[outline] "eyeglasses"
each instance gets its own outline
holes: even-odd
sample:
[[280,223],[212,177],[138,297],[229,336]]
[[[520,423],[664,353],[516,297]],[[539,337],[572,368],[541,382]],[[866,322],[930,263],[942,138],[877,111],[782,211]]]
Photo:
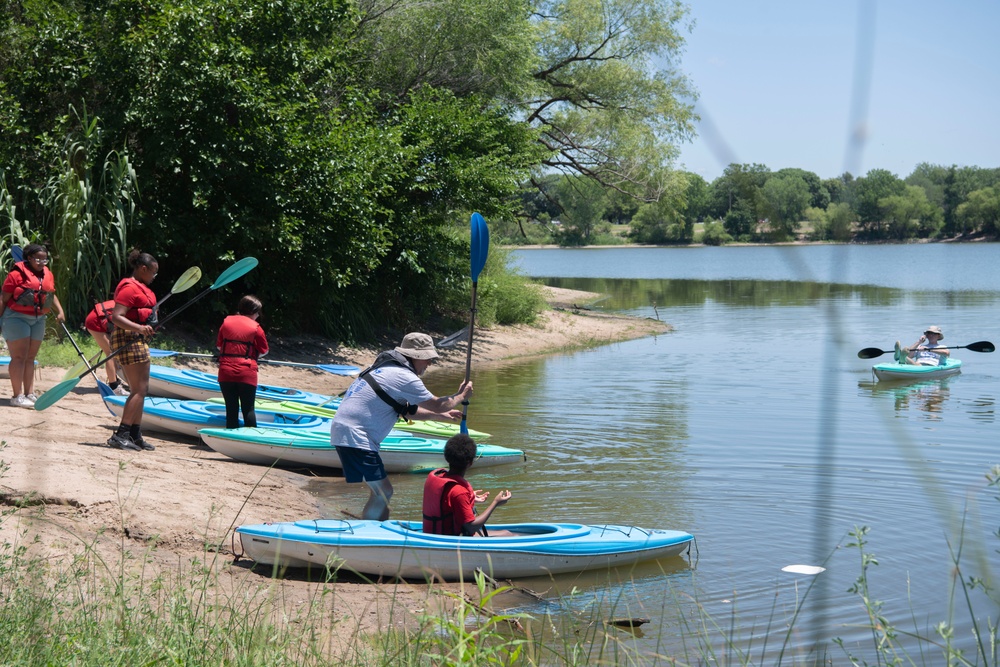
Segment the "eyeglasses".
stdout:
[[48,265],[49,263],[49,259],[45,258],[41,258],[33,257],[28,259],[32,262],[43,265]]

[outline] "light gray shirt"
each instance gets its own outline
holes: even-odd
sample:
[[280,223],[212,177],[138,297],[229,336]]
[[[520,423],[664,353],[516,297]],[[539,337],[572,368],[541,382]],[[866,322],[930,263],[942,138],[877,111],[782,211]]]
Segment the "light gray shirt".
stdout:
[[[349,387],[334,417],[331,427],[331,446],[350,447],[378,452],[381,441],[391,432],[399,417],[390,405],[381,399],[363,378],[359,378]],[[433,399],[434,395],[425,387],[421,379],[410,370],[395,366],[385,366],[372,371],[371,376],[388,395],[399,402],[414,405]]]

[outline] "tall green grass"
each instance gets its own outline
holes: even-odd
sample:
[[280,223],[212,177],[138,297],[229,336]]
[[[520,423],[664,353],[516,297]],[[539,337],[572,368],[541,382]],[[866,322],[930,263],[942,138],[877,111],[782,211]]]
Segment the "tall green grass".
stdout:
[[[66,557],[53,557],[27,527],[49,523],[43,508],[28,502],[6,507],[0,514],[6,537],[0,544],[0,664],[16,666],[55,665],[183,665],[388,667],[482,665],[528,666],[651,665],[914,665],[998,665],[998,619],[980,617],[975,610],[978,603],[998,604],[997,592],[989,576],[967,574],[961,543],[953,548],[954,594],[943,617],[919,622],[914,614],[902,619],[891,618],[882,607],[870,575],[878,560],[867,548],[868,528],[855,528],[844,547],[859,554],[859,575],[851,590],[860,600],[857,625],[870,630],[870,647],[849,646],[835,639],[824,645],[803,647],[801,637],[809,633],[800,614],[813,587],[808,586],[789,609],[774,608],[770,619],[746,631],[735,615],[714,618],[691,592],[697,590],[697,572],[691,571],[691,591],[677,591],[662,602],[662,621],[648,633],[660,637],[654,642],[639,641],[639,635],[606,624],[610,614],[647,610],[648,601],[614,598],[610,605],[577,600],[578,590],[533,606],[534,613],[505,611],[501,599],[513,586],[491,587],[482,574],[454,593],[428,586],[425,610],[414,612],[392,604],[389,618],[380,618],[382,630],[366,635],[361,620],[344,613],[337,593],[342,572],[332,563],[304,604],[289,604],[282,591],[283,572],[237,568],[221,552],[228,535],[202,535],[205,550],[197,557],[170,565],[155,548],[128,539],[123,526],[111,526],[91,539],[60,528]],[[974,638],[974,651],[961,651],[955,639],[962,632]],[[371,584],[373,595],[393,596],[393,584]],[[999,466],[988,473],[990,487],[1000,491]],[[126,516],[131,490],[120,493],[121,516]],[[7,470],[0,460],[0,477]]]

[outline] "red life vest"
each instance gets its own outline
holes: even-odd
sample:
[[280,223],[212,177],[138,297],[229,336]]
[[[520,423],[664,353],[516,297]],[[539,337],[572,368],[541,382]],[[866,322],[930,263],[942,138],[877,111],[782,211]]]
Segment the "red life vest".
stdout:
[[95,304],[95,306],[89,314],[86,319],[85,325],[88,330],[101,332],[102,331],[109,334],[113,331],[113,325],[111,316],[115,303],[114,299]]
[[255,338],[260,325],[250,317],[242,316],[230,316],[225,319],[223,325],[220,329],[219,338],[222,343],[218,345],[219,351],[219,357],[232,357],[252,359],[258,359],[259,353],[255,344]]
[[15,312],[35,316],[47,314],[50,310],[49,305],[55,293],[54,274],[46,267],[42,266],[42,275],[40,279],[35,272],[28,268],[25,261],[14,264],[14,268],[24,277],[20,284],[14,287],[12,297],[6,306]]
[[430,472],[424,484],[423,501],[423,532],[429,534],[454,535],[463,535],[462,526],[456,526],[450,503],[446,503],[449,492],[453,486],[459,485],[471,488],[465,480],[458,480],[446,477],[448,471],[442,467]]
[[140,324],[145,324],[149,319],[152,313],[152,308],[156,303],[156,297],[152,290],[142,282],[132,277],[121,280],[115,291],[115,301],[130,307],[123,316],[131,321]]

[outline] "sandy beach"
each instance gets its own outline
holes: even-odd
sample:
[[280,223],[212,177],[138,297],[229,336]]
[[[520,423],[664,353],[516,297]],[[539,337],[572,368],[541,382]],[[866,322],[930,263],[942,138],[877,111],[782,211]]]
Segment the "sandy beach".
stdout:
[[[67,561],[87,544],[110,563],[124,558],[168,574],[201,559],[213,565],[233,589],[265,589],[273,584],[267,573],[251,569],[246,558],[234,560],[241,548],[233,540],[233,528],[241,524],[315,518],[318,502],[304,489],[310,475],[302,471],[273,469],[236,462],[189,438],[150,433],[144,436],[157,447],[153,452],[130,452],[109,448],[105,443],[118,423],[104,407],[94,381],[87,376],[75,390],[44,412],[9,407],[10,382],[0,377],[0,438],[6,443],[0,454],[5,469],[0,480],[0,498],[8,508],[21,506],[0,524],[4,541],[23,544],[53,562]],[[647,336],[668,331],[669,325],[655,320],[632,318],[586,310],[583,306],[598,295],[546,288],[546,298],[554,308],[542,314],[535,325],[476,330],[473,352],[475,364],[510,364],[527,357]],[[337,582],[336,605],[340,619],[353,619],[357,632],[386,626],[388,598],[399,609],[413,610],[425,606],[426,585],[392,585],[393,596],[373,595],[373,585],[348,579]],[[275,345],[271,357],[316,363],[350,363],[364,368],[374,359],[377,349],[327,348],[299,342]],[[268,366],[262,368],[259,381],[335,395],[346,389],[352,380],[309,369]],[[292,576],[280,580],[282,604],[294,608],[317,595],[317,585]],[[465,364],[465,342],[442,354],[442,359],[429,372]],[[66,369],[42,368],[37,375],[36,388],[44,391],[61,380]],[[215,372],[212,364],[180,361],[174,364]]]

